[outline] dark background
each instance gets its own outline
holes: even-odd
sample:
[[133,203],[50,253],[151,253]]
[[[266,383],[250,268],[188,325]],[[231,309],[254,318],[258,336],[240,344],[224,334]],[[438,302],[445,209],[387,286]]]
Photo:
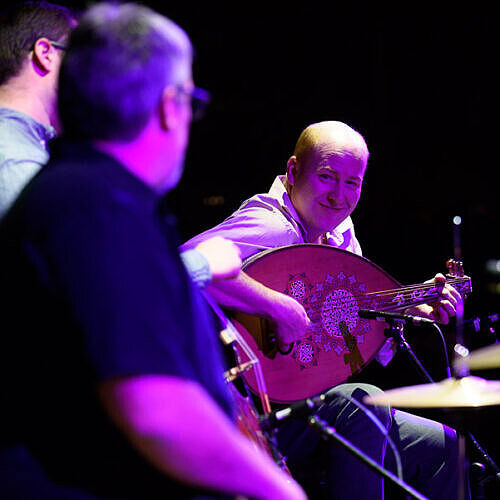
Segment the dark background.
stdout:
[[[500,174],[497,163],[497,140],[499,16],[497,10],[470,3],[452,7],[403,4],[390,7],[313,1],[277,6],[272,2],[184,2],[150,1],[145,3],[179,23],[190,34],[197,53],[194,68],[196,84],[211,91],[214,99],[205,119],[193,125],[184,178],[170,198],[185,239],[220,222],[251,195],[268,190],[276,174],[282,174],[300,131],[310,123],[329,119],[345,121],[364,135],[371,153],[361,200],[353,216],[364,254],[403,284],[417,283],[445,270],[445,261],[454,255],[454,235],[458,234],[466,273],[472,277],[473,292],[466,302],[465,320],[481,318],[478,332],[466,325],[464,342],[471,350],[496,341],[496,324],[490,316],[500,312],[500,294],[495,290],[500,278],[487,270],[487,262],[500,259],[498,193]],[[441,381],[446,375],[441,343],[435,331],[413,328],[408,333],[409,340],[433,378]],[[385,388],[420,383],[422,379],[404,355],[400,355],[383,371],[370,365],[365,376]],[[500,462],[497,409],[472,411],[468,424],[496,461]],[[454,324],[442,328],[450,351],[455,343]],[[500,379],[496,370],[475,373],[485,378]],[[463,219],[458,231],[452,220],[457,214]],[[86,5],[81,2],[62,2],[78,7]]]

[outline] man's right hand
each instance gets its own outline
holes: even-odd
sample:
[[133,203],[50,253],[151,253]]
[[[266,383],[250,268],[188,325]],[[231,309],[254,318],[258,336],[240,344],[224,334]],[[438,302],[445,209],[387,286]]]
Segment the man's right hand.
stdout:
[[280,351],[286,352],[292,343],[300,339],[307,333],[311,323],[304,308],[298,301],[287,295],[272,289],[255,280],[242,271],[235,279],[218,281],[210,285],[210,292],[218,303],[227,308],[269,319],[273,324]]
[[276,329],[276,336],[280,352],[286,352],[290,349],[291,344],[301,339],[307,332],[311,326],[311,322],[303,306],[297,301],[289,296],[279,292],[275,292],[272,309],[268,313]]

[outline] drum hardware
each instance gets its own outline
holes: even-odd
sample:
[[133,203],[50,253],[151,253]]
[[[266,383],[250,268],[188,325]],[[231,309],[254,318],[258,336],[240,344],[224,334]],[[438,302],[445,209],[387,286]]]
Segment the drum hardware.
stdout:
[[380,394],[365,397],[364,401],[369,404],[384,405],[389,405],[397,407],[414,408],[476,408],[500,404],[500,381],[491,381],[475,376],[445,379],[438,383],[421,384],[388,390]]
[[[456,392],[459,387],[466,387],[470,390],[478,388],[482,379],[468,377],[470,368],[500,367],[500,345],[478,350],[471,355],[466,347],[459,343],[454,346],[455,358],[453,362],[453,371],[456,378],[452,377],[449,366],[447,368],[448,378],[441,383],[465,379],[462,385],[446,385],[447,389],[453,387]],[[387,318],[389,326],[386,330],[386,335],[392,337],[397,344],[399,350],[409,356],[413,364],[417,369],[423,379],[430,384],[434,384],[435,382],[417,357],[404,337],[404,322],[400,320]],[[488,475],[481,481],[485,482],[493,479],[500,480],[500,469],[472,433],[464,428],[459,435],[460,454],[464,455],[460,459],[465,462],[465,443],[460,439],[463,434],[469,441],[487,467]],[[463,392],[462,396],[467,396],[465,407],[486,406],[488,401],[493,401],[489,404],[495,405],[500,404],[495,389],[491,389],[492,385],[490,382],[489,387],[490,393],[477,400],[477,405],[473,405],[474,401],[470,393]],[[457,332],[461,335],[463,327],[463,307],[457,310]],[[438,397],[435,408],[447,407],[444,399]],[[458,401],[450,400],[451,408],[457,408]],[[500,382],[498,382],[498,394],[500,394]],[[397,391],[397,388],[388,392]],[[407,406],[410,408],[419,406]],[[432,406],[424,406],[428,409]],[[471,381],[475,382],[473,387]],[[416,398],[413,393],[412,398]],[[466,467],[464,463],[463,470]]]
[[465,369],[472,370],[491,369],[500,368],[500,344],[498,343],[493,345],[484,347],[476,350],[471,353],[467,351],[464,356],[457,356],[454,362],[454,367],[457,371],[461,371]]
[[[489,381],[479,377],[467,375],[467,366],[479,366],[484,368],[492,365],[499,348],[495,347],[479,350],[483,352],[468,354],[467,349],[456,349],[455,352],[462,352],[464,356],[454,361],[453,365],[460,372],[460,376],[446,379],[438,383],[433,382],[425,369],[420,372],[430,383],[388,390],[381,394],[365,397],[364,402],[377,405],[388,405],[405,408],[431,408],[450,409],[455,412],[455,416],[458,421],[457,432],[459,443],[459,466],[458,499],[465,499],[465,472],[467,465],[467,460],[465,454],[465,436],[468,438],[492,472],[488,476],[483,470],[480,481],[484,483],[491,479],[500,480],[500,470],[495,463],[478,442],[472,434],[465,429],[458,415],[458,410],[487,407],[500,404],[500,381]],[[483,464],[475,462],[475,468],[481,468]],[[497,359],[495,367],[500,364]]]

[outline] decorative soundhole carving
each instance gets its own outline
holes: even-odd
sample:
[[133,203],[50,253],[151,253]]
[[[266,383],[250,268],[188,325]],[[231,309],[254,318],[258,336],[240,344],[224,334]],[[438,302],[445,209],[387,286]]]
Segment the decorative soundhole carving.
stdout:
[[[352,365],[352,358],[356,353],[356,369],[361,359],[357,346],[365,342],[365,336],[370,332],[369,322],[358,317],[359,307],[376,308],[375,298],[365,296],[366,290],[366,285],[358,281],[355,275],[341,271],[334,275],[327,274],[321,281],[313,281],[304,273],[289,276],[287,287],[284,292],[302,303],[312,322],[311,329],[302,340],[297,343],[291,355],[299,365],[301,369],[306,369],[317,365],[321,357],[321,353],[334,353],[338,356],[348,357],[345,362]],[[358,304],[361,299],[362,305]]]
[[339,326],[340,322],[345,322],[350,333],[355,329],[357,324],[359,307],[356,299],[350,291],[341,289],[339,290],[333,290],[324,300],[321,310],[321,316],[323,325],[328,335],[342,338],[343,336]]

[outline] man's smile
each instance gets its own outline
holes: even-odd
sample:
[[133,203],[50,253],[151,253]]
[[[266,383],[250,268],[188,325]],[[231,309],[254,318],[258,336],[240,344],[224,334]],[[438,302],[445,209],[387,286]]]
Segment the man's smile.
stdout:
[[331,210],[341,211],[346,209],[344,207],[340,207],[335,205],[326,204],[322,202],[319,202],[319,205],[324,208]]

